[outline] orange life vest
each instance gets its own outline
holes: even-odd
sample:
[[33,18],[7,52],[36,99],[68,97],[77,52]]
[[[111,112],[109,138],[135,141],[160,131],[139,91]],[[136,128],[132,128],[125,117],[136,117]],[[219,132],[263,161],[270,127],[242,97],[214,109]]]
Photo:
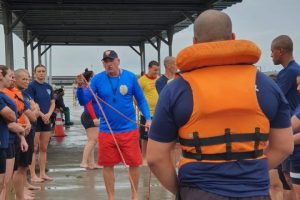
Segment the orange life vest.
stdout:
[[26,124],[26,121],[25,116],[23,112],[24,112],[24,99],[22,93],[19,89],[15,88],[10,89],[4,88],[3,91],[5,94],[15,102],[17,106],[18,116],[18,123],[22,124]]
[[256,94],[256,67],[251,64],[257,62],[260,56],[260,50],[254,43],[247,41],[230,40],[230,41],[215,42],[196,44],[181,51],[178,55],[176,60],[178,68],[185,73],[182,74],[183,79],[187,81],[191,88],[193,96],[193,110],[189,121],[179,129],[179,141],[181,145],[183,157],[180,162],[181,165],[191,162],[225,162],[246,159],[259,159],[264,157],[263,153],[269,134],[269,120],[264,114],[259,105]]

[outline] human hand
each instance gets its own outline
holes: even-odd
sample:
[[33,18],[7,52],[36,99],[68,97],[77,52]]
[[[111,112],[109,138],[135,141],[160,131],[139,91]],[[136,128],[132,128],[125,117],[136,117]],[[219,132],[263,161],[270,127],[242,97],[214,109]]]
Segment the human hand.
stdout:
[[49,124],[49,120],[51,116],[51,114],[49,113],[45,114],[44,115],[42,118],[42,119],[45,124]]
[[99,126],[100,124],[100,120],[98,119],[93,119],[93,122],[95,126]]
[[24,137],[25,136],[20,136],[20,147],[22,152],[24,152],[28,151],[28,145]]
[[23,126],[25,130],[25,136],[27,136],[30,132],[31,128],[31,125],[32,124],[28,123],[24,125]]
[[148,132],[150,128],[152,121],[153,120],[147,120],[145,124],[145,131]]
[[83,76],[82,74],[78,75],[77,75],[75,80],[78,86],[78,87],[82,87],[84,85],[84,81]]

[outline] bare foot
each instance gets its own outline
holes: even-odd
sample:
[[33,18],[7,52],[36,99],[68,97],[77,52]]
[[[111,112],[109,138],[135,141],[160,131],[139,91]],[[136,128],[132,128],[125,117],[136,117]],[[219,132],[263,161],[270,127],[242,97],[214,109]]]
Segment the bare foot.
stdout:
[[88,168],[89,167],[88,164],[85,164],[81,163],[80,166],[82,168]]
[[27,200],[34,200],[35,198],[35,197],[34,193],[30,192],[29,190],[25,190],[24,193],[24,199]]
[[92,169],[90,170],[97,169],[102,169],[103,167],[104,166],[100,166],[94,163],[90,163],[92,164],[89,164],[88,169]]
[[42,179],[36,176],[37,177],[32,177],[31,180],[31,182],[39,183],[44,182],[44,179]]
[[143,166],[148,166],[148,164],[146,160],[143,160],[142,165]]
[[24,199],[27,200],[34,200],[36,198],[26,195],[25,193],[24,195]]
[[41,190],[41,187],[32,185],[28,183],[27,183],[25,187],[26,188],[30,190]]
[[44,176],[40,175],[40,179],[41,178],[46,181],[52,181],[53,179],[53,178],[46,175],[42,175]]

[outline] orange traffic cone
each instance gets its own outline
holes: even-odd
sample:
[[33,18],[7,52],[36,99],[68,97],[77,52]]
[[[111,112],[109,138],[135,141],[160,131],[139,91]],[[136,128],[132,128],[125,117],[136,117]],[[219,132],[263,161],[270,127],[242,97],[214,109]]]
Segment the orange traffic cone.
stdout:
[[62,115],[60,111],[57,111],[56,114],[55,126],[54,131],[54,136],[57,137],[62,137],[66,136],[64,132],[64,129],[62,119]]

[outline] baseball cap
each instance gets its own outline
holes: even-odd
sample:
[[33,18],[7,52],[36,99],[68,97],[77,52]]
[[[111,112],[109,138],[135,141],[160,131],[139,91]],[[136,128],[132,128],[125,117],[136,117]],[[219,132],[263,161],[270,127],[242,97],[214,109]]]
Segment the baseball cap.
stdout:
[[104,50],[102,61],[105,59],[109,58],[112,59],[118,58],[118,54],[113,50],[106,50],[105,52]]

